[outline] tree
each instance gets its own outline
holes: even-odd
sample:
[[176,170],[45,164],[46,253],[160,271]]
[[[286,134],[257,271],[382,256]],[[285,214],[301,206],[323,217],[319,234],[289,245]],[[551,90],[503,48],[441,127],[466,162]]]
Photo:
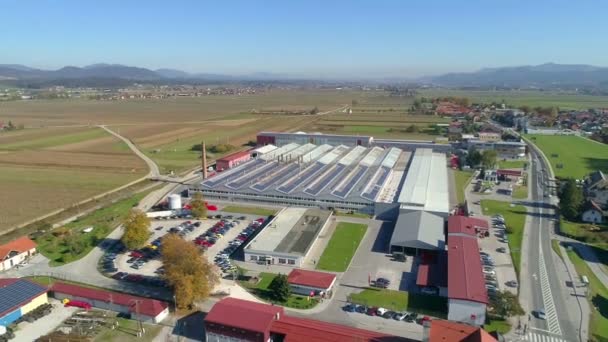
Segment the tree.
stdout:
[[192,199],[190,203],[192,215],[196,218],[201,218],[206,217],[207,213],[207,209],[203,196],[201,192],[195,192],[192,197]]
[[496,295],[492,299],[491,297],[490,303],[492,307],[492,313],[502,318],[505,318],[513,316],[520,316],[525,314],[518,300],[516,295],[515,295],[509,291],[497,291]]
[[272,281],[268,287],[271,292],[272,298],[279,302],[286,302],[290,296],[291,290],[285,274],[278,274]]
[[129,214],[123,223],[124,229],[124,233],[121,240],[128,249],[135,249],[143,247],[150,235],[150,220],[143,211],[133,208],[129,213]]
[[413,124],[408,127],[407,127],[405,131],[409,133],[415,133],[419,132],[419,130],[418,126],[417,126]]
[[482,157],[481,153],[475,148],[471,147],[468,151],[467,159],[467,163],[472,167],[476,167],[481,163]]
[[320,112],[319,111],[319,110],[317,106],[315,106],[310,112],[310,114],[314,115]]
[[583,204],[584,199],[582,191],[577,185],[575,179],[569,178],[564,181],[564,184],[560,193],[560,210],[563,216],[569,220],[576,220],[578,217]]
[[165,272],[164,277],[173,289],[176,300],[176,304],[178,308],[185,308],[190,306],[196,301],[208,298],[212,290],[219,282],[219,277],[200,249],[194,244],[183,239],[179,236],[174,234],[167,234],[162,240],[162,251],[161,256]]
[[497,152],[494,150],[486,150],[482,152],[481,157],[481,162],[484,167],[484,168],[489,169],[493,168],[496,164],[497,160]]

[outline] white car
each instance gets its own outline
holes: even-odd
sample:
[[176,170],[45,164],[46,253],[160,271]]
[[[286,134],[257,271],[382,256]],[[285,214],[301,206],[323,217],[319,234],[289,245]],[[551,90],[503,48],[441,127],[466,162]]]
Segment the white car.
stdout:
[[378,315],[376,316],[381,316],[385,314],[388,310],[384,308],[380,307],[379,309],[378,307],[376,314]]
[[536,317],[541,320],[546,320],[546,315],[543,309],[540,309],[536,311]]

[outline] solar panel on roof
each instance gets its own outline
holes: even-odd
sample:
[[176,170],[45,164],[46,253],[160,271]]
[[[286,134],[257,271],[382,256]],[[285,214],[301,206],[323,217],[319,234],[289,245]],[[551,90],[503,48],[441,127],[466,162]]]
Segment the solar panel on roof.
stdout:
[[25,304],[30,300],[45,290],[45,288],[37,284],[24,280],[19,280],[10,285],[0,288],[0,315],[5,315],[6,311],[11,309],[11,308]]

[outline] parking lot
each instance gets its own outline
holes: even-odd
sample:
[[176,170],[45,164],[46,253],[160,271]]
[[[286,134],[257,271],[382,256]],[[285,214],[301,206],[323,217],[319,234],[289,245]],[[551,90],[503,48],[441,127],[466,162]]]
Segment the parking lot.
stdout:
[[506,237],[504,226],[504,222],[497,218],[489,218],[490,232],[490,236],[479,239],[478,240],[482,255],[482,265],[484,265],[484,275],[489,286],[488,295],[497,290],[507,290],[517,294],[517,285],[515,273]]

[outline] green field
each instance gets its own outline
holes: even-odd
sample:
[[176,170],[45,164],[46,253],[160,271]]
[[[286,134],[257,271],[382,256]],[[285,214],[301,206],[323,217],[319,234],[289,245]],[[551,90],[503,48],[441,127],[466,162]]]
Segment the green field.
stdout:
[[35,149],[46,148],[70,144],[76,143],[97,138],[108,137],[108,133],[100,128],[95,127],[93,128],[89,128],[81,131],[59,135],[53,135],[30,139],[28,140],[11,143],[0,144],[0,150],[12,150]]
[[468,184],[473,176],[473,172],[471,171],[454,170],[455,184],[458,203],[460,204],[464,203],[465,199],[465,194],[464,196],[465,189]]
[[427,314],[436,317],[445,318],[447,310],[447,299],[442,297],[414,294],[402,291],[391,290],[385,289],[369,288],[357,293],[350,295],[349,301],[361,305],[382,307],[390,310],[414,312],[423,314]]
[[556,106],[563,110],[568,109],[577,109],[600,108],[608,107],[608,96],[596,96],[576,94],[569,92],[547,91],[483,91],[465,90],[431,89],[429,90],[419,90],[419,97],[443,97],[447,96],[462,97],[468,97],[475,103],[501,103],[504,101],[507,105],[517,107],[525,105],[532,107],[541,106],[543,107]]
[[523,169],[526,164],[527,164],[527,160],[499,160],[498,163],[498,168],[503,169]]
[[510,203],[506,202],[491,200],[481,200],[481,206],[484,215],[490,216],[496,214],[502,214],[506,223],[509,248],[517,276],[519,276],[521,257],[521,249],[523,234],[527,212],[525,207],[521,205],[510,206]]
[[221,209],[221,211],[242,214],[247,214],[263,216],[267,217],[275,214],[277,210],[257,207],[237,206],[228,206]]
[[495,319],[489,319],[489,322],[484,325],[482,328],[488,332],[497,332],[504,335],[505,334],[509,332],[511,328],[511,326],[509,322],[505,320]]
[[[58,266],[75,261],[85,256],[92,249],[96,246],[111,232],[121,223],[131,208],[137,205],[140,200],[148,194],[149,192],[143,192],[127,199],[121,200],[109,206],[97,210],[75,221],[65,225],[65,229],[59,228],[48,232],[36,238],[37,247],[39,252],[50,259],[50,266]],[[86,233],[82,230],[88,227],[93,227],[93,231]],[[58,234],[63,231],[65,234]]]
[[[550,162],[556,177],[563,178],[572,177],[578,179],[582,179],[587,176],[590,172],[597,170],[608,172],[608,146],[585,138],[574,136],[527,135],[528,138],[541,149]],[[558,168],[556,164],[563,164],[563,168]]]
[[519,186],[515,186],[513,190],[512,197],[512,198],[517,199],[526,199],[528,196],[528,190],[527,186],[523,185]]
[[343,222],[339,222],[316,267],[317,269],[338,272],[343,272],[347,270],[349,264],[366,232],[367,226],[364,224],[359,224]]
[[[274,302],[270,291],[268,288],[271,283],[278,274],[263,272],[259,274],[259,280],[257,284],[253,284],[248,281],[239,281],[239,284],[261,299],[268,302]],[[287,301],[275,303],[287,307],[299,309],[308,309],[313,307],[318,303],[318,299],[314,298],[309,300],[308,297],[295,294],[291,294]]]
[[589,335],[591,341],[608,341],[608,290],[589,268],[585,261],[580,257],[576,251],[572,250],[568,250],[567,255],[574,265],[579,276],[587,275],[589,282],[589,289],[590,293],[587,298],[590,302],[591,310],[591,317],[589,325],[590,334]]

